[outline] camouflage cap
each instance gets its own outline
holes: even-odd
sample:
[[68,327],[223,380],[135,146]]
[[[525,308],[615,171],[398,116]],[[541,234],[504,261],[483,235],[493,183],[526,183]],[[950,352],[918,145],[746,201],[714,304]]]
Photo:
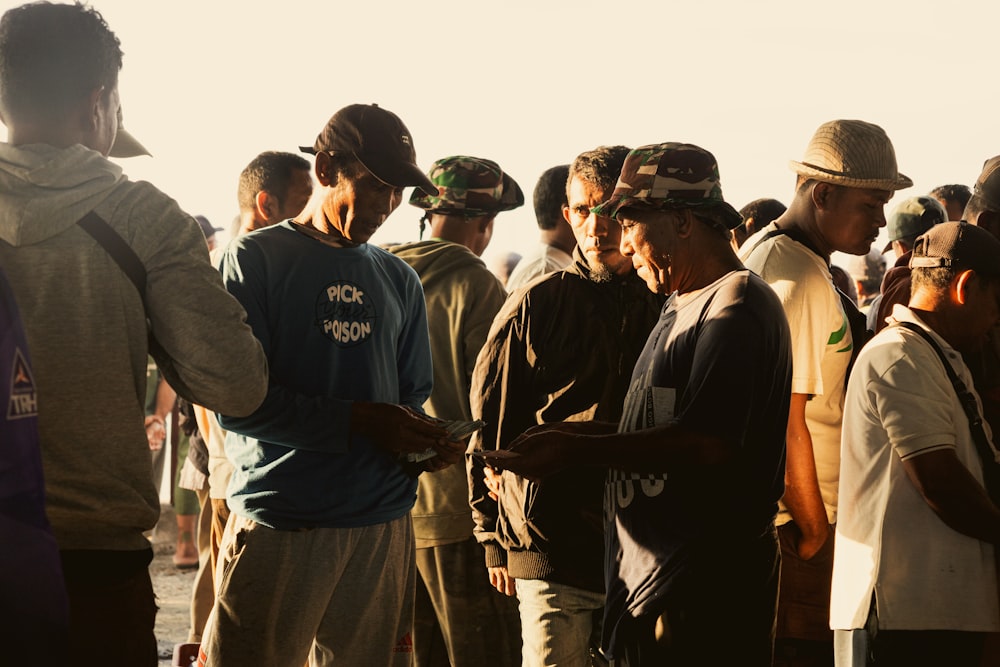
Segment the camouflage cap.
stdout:
[[481,158],[466,156],[453,156],[437,160],[428,173],[430,180],[437,188],[437,195],[429,195],[415,189],[408,202],[416,207],[442,214],[459,215],[470,217],[489,214],[514,209],[524,204],[524,195],[517,183],[493,161]]
[[630,207],[650,209],[704,209],[715,207],[724,214],[729,230],[742,223],[742,216],[723,199],[717,162],[710,152],[696,145],[670,142],[639,147],[631,151],[626,158],[618,181],[611,198],[593,209],[595,214],[616,219],[622,209]]

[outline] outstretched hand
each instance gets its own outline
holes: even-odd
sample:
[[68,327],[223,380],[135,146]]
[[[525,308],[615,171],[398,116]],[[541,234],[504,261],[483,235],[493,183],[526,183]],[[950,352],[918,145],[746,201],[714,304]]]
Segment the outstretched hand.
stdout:
[[440,461],[424,466],[429,470],[441,464],[446,467],[463,459],[465,448],[465,442],[451,440],[447,431],[436,421],[409,408],[399,405],[383,403],[355,402],[352,410],[352,426],[365,435],[378,445],[390,451],[405,453],[417,453],[432,449],[436,452]]
[[537,430],[533,429],[518,437],[511,445],[509,449],[474,452],[473,454],[482,458],[487,466],[499,471],[507,470],[536,483],[541,482],[544,478],[561,469],[570,463],[565,453],[573,435],[554,428]]

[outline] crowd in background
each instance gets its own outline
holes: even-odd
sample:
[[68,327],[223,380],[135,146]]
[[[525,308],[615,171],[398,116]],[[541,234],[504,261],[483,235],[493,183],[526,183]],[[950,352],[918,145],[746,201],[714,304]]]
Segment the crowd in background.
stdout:
[[[789,203],[760,198],[738,210],[723,197],[721,169],[711,151],[694,144],[601,145],[553,160],[531,191],[540,238],[534,250],[496,274],[482,261],[498,217],[527,201],[521,186],[494,160],[468,155],[440,156],[425,172],[403,119],[373,103],[337,109],[303,153],[263,150],[239,175],[234,239],[215,249],[213,223],[187,213],[152,184],[130,181],[112,160],[146,152],[124,128],[117,84],[123,52],[99,13],[82,5],[35,3],[11,9],[0,20],[0,113],[10,138],[0,146],[0,555],[0,635],[11,664],[156,665],[150,531],[158,520],[167,420],[175,421],[177,567],[198,567],[187,643],[177,648],[177,665],[633,666],[640,665],[988,665],[1000,662],[1000,601],[995,546],[1000,543],[1000,470],[991,427],[1000,417],[1000,158],[987,159],[973,188],[952,184],[890,204],[895,192],[912,187],[883,128],[861,120],[835,119],[819,126],[791,170]],[[370,239],[405,198],[420,212],[420,241],[380,246]],[[852,257],[845,267],[830,264],[835,252]],[[886,226],[889,245],[874,246]]]

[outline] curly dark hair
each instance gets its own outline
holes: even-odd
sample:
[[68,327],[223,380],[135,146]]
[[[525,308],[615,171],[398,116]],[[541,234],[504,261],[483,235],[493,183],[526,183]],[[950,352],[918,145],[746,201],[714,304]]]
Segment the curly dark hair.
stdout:
[[116,87],[123,56],[118,39],[95,9],[79,4],[55,4],[40,2],[20,6],[6,12],[0,20],[0,108],[8,118],[15,120],[59,120],[87,95],[103,86],[109,91]]
[[614,188],[620,175],[625,159],[630,151],[628,147],[618,145],[616,146],[602,146],[590,151],[582,153],[575,158],[570,168],[569,180],[575,177],[591,185],[606,191]]
[[929,194],[940,201],[953,201],[958,203],[960,207],[964,209],[972,196],[972,192],[968,186],[961,184],[948,184],[934,188]]

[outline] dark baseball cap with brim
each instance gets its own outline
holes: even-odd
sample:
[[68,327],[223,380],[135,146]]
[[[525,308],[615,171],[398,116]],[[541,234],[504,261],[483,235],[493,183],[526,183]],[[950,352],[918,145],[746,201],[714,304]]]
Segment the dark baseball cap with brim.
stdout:
[[438,190],[426,175],[416,164],[415,151],[410,133],[398,116],[373,104],[354,104],[341,109],[334,114],[320,133],[312,146],[300,146],[301,151],[312,154],[326,151],[351,154],[361,162],[367,170],[382,182],[395,187],[417,186],[429,194],[437,194]]
[[109,157],[122,158],[138,157],[142,155],[151,156],[151,153],[123,127],[123,114],[122,107],[120,104],[117,113],[117,121],[118,127],[116,137],[109,153]]
[[195,215],[194,218],[198,223],[205,237],[210,238],[218,232],[223,231],[223,228],[214,226],[204,215]]
[[982,198],[990,209],[995,211],[1000,210],[1000,156],[995,156],[985,161],[982,171],[975,184],[973,193]]
[[692,144],[669,142],[639,147],[631,151],[626,158],[612,197],[592,210],[596,214],[616,220],[624,209],[633,208],[652,210],[701,209],[715,208],[722,213],[727,229],[733,229],[743,222],[742,215],[723,199],[717,162],[711,152]]
[[983,228],[963,222],[947,222],[936,225],[918,238],[915,243],[909,264],[910,268],[927,268],[948,267],[960,270],[972,270],[983,275],[1000,276],[1000,240]]

